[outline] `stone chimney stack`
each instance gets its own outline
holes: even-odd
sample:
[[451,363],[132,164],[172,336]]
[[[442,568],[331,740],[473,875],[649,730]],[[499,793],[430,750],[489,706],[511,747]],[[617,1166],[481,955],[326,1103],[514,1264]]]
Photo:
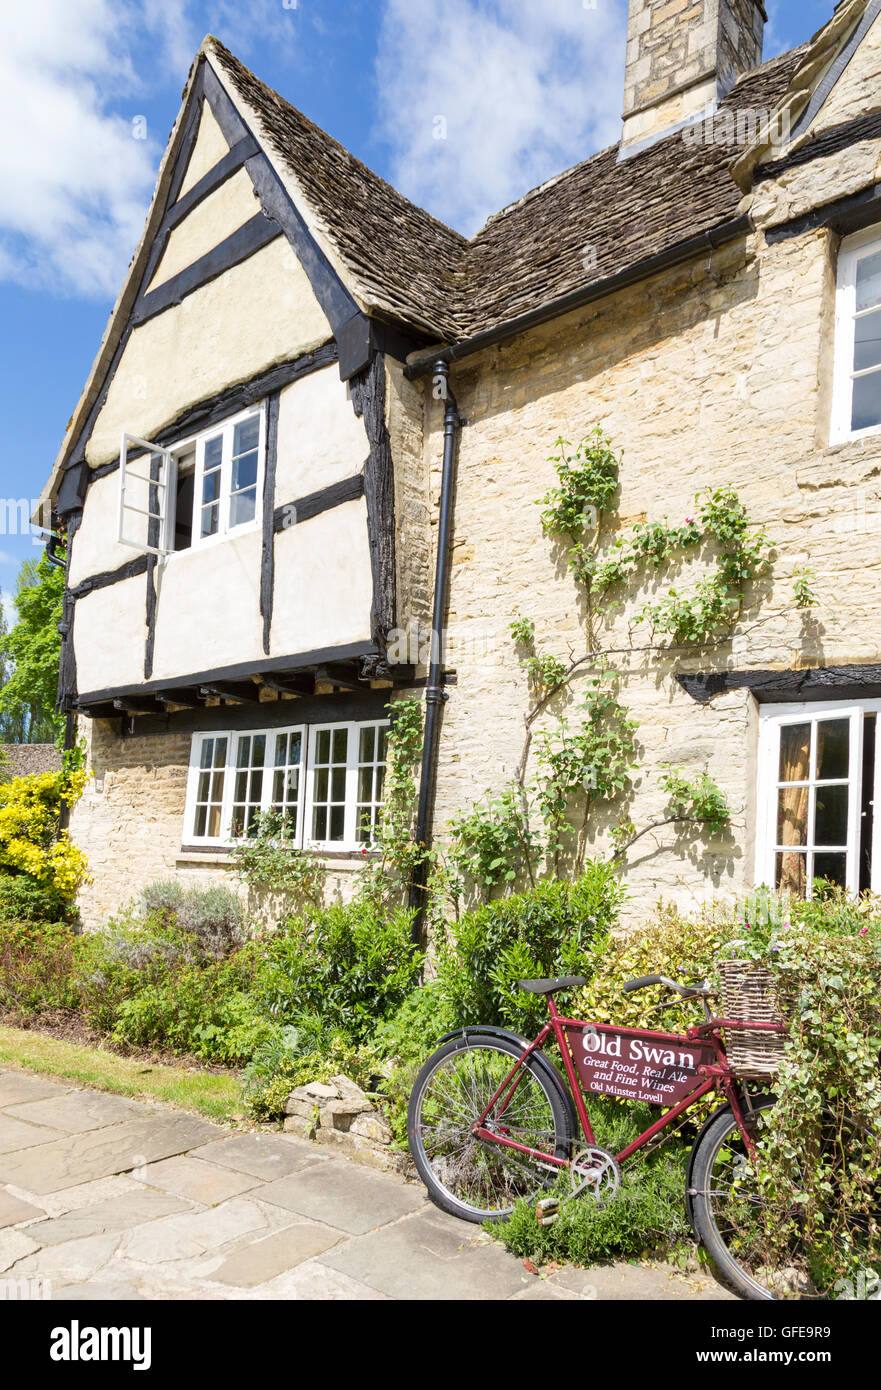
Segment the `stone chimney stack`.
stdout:
[[761,63],[764,26],[767,16],[762,0],[629,0],[622,148],[623,155],[666,132],[714,109],[740,76]]

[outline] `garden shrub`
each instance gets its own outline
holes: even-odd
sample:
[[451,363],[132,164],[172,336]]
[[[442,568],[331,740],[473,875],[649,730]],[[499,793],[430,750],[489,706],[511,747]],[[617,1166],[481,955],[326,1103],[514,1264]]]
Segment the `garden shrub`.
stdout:
[[534,889],[487,903],[463,914],[459,920],[449,923],[438,950],[437,971],[442,997],[453,1026],[478,1023],[497,1024],[534,1032],[547,1015],[545,1002],[518,989],[517,980],[568,974],[591,976],[617,922],[624,891],[612,865],[590,860],[575,883],[552,879],[539,882]]
[[[618,1195],[606,1206],[598,1207],[589,1195],[571,1198],[566,1177],[560,1179],[554,1192],[561,1197],[560,1213],[554,1223],[542,1227],[537,1220],[534,1201],[520,1201],[507,1224],[488,1227],[514,1254],[540,1262],[559,1261],[585,1266],[604,1261],[668,1255],[672,1248],[692,1239],[684,1198],[688,1150],[674,1140],[640,1162],[624,1167]],[[607,1101],[593,1101],[591,1108],[598,1145],[618,1153],[657,1117],[657,1112],[646,1106],[621,1107]]]
[[315,1013],[355,1041],[364,1041],[379,1021],[393,1013],[411,989],[423,956],[411,942],[412,913],[401,908],[385,911],[375,902],[356,899],[348,904],[319,909],[290,917],[279,931],[261,940],[255,985],[259,1008],[278,1023],[295,1025],[303,1013]]
[[[791,902],[788,913],[774,913],[745,925],[735,955],[763,964],[774,973],[778,999],[790,1025],[784,1055],[775,1084],[777,1104],[765,1114],[760,1145],[760,1177],[766,1204],[765,1237],[770,1265],[796,1268],[819,1296],[834,1297],[860,1287],[860,1275],[881,1275],[881,998],[881,904],[875,899],[850,900],[840,889],[820,887],[812,903]],[[804,1252],[793,1258],[791,1240],[798,1240]]]
[[86,771],[66,769],[60,772],[49,772],[16,778],[0,783],[0,868],[29,876],[37,885],[70,902],[87,876],[87,861],[82,851],[70,839],[66,831],[59,831],[62,801],[70,805],[81,795],[86,779]]
[[245,943],[248,935],[244,905],[237,893],[222,885],[186,889],[179,880],[158,880],[142,890],[141,899],[146,914],[168,925],[175,923],[182,933],[195,939],[207,958],[219,960]]
[[588,984],[575,999],[575,1012],[578,1017],[597,1022],[610,1022],[621,1026],[657,1028],[675,1032],[703,1020],[700,1002],[686,1002],[672,1006],[661,1014],[650,1012],[655,1004],[672,998],[670,992],[662,986],[627,993],[622,986],[631,979],[653,974],[664,975],[685,985],[696,983],[706,977],[713,978],[722,947],[743,933],[733,908],[716,913],[708,911],[693,917],[685,916],[671,905],[660,903],[653,920],[631,935],[611,941]]
[[74,962],[79,940],[68,925],[60,923],[2,921],[0,925],[0,1008],[30,1015],[57,1008],[75,1008],[80,1000],[74,981]]
[[66,918],[70,911],[70,902],[52,888],[44,887],[28,874],[0,873],[0,922],[58,922]]

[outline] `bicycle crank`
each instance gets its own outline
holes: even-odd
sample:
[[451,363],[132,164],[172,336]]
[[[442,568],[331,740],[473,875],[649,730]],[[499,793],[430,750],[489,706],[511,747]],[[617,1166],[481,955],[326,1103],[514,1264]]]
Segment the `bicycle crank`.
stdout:
[[593,1198],[598,1207],[607,1205],[616,1195],[621,1183],[621,1175],[619,1165],[612,1154],[596,1146],[589,1146],[578,1151],[572,1158],[569,1169],[572,1196],[577,1197],[586,1194]]

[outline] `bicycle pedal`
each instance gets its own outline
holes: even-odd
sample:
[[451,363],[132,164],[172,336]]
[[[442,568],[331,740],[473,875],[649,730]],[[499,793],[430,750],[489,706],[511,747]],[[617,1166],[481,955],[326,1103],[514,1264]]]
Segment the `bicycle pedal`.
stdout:
[[559,1214],[559,1200],[556,1198],[546,1198],[538,1201],[535,1208],[537,1223],[543,1226],[552,1224],[557,1218]]

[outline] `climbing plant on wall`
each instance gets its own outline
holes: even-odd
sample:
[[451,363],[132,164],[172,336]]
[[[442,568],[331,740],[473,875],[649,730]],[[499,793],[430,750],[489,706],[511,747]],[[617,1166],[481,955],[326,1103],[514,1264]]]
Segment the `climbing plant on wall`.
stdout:
[[[550,872],[559,873],[564,863],[576,873],[583,867],[593,813],[603,805],[621,810],[610,831],[616,859],[624,861],[630,848],[646,834],[670,826],[719,833],[730,821],[725,798],[706,770],[691,779],[679,768],[666,766],[656,779],[666,801],[662,815],[640,828],[623,813],[638,765],[637,725],[620,696],[625,677],[616,660],[636,652],[658,653],[714,647],[728,639],[743,616],[747,589],[770,567],[771,547],[764,528],[754,524],[733,487],[705,490],[695,497],[694,513],[675,526],[664,521],[639,521],[610,541],[610,521],[618,489],[620,458],[608,436],[598,426],[576,446],[558,438],[551,458],[558,481],[539,501],[541,527],[550,541],[563,546],[566,564],[584,612],[586,651],[565,656],[538,645],[534,617],[518,614],[510,624],[510,634],[527,679],[528,697],[522,749],[512,782],[451,823],[453,863],[486,893],[524,877],[534,882],[540,860]],[[628,588],[692,558],[705,564],[701,578],[689,590],[671,584],[636,610],[627,621],[627,646],[614,647],[615,620],[623,611]],[[795,603],[802,610],[815,605],[809,572],[795,570]]]

